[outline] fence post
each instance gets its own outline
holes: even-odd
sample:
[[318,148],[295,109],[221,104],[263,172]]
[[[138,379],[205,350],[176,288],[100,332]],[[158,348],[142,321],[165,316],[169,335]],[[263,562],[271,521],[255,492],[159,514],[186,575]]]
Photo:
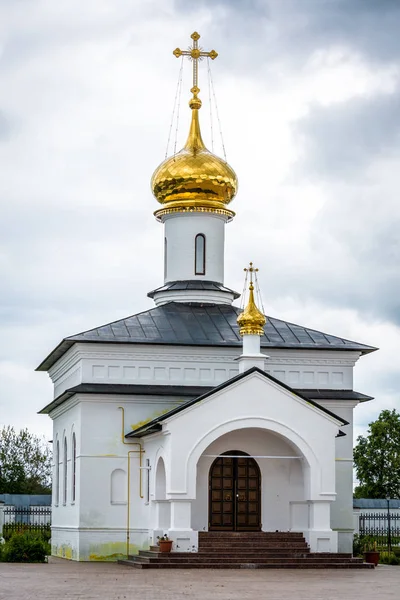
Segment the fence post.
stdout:
[[3,538],[3,534],[4,518],[4,507],[5,503],[2,501],[0,501],[0,542]]

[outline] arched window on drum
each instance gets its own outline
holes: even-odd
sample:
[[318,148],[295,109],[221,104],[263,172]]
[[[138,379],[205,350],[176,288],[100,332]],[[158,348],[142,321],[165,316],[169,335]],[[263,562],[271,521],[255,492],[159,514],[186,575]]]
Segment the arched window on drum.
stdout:
[[206,239],[204,234],[201,233],[196,235],[195,240],[195,275],[206,275]]

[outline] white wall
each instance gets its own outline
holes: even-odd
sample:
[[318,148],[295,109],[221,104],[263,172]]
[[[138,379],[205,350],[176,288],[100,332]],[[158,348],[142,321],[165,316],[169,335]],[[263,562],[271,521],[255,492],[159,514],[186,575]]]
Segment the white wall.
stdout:
[[353,529],[354,525],[353,510],[353,411],[358,402],[334,400],[319,401],[321,405],[334,412],[349,422],[349,424],[341,427],[341,431],[347,435],[336,438],[336,490],[337,494],[336,501],[332,504],[331,519],[332,528],[338,531],[339,552],[352,553]]
[[[79,456],[81,441],[81,413],[80,406],[75,403],[68,412],[63,412],[53,421],[53,479],[52,502],[52,526],[56,527],[61,524],[73,527],[78,526],[79,518],[79,481],[81,476]],[[75,431],[77,452],[75,483],[75,500],[72,498],[72,493],[73,458],[72,451],[72,436]],[[65,482],[64,473],[64,438],[67,442],[67,487],[66,502],[64,502],[64,486]],[[59,488],[58,499],[55,487],[57,480],[56,474],[57,448],[57,442],[59,442],[59,479],[58,484]]]
[[[193,385],[216,386],[239,373],[237,359],[242,351],[241,347],[234,348],[216,347],[195,347],[131,344],[98,344],[78,343],[66,353],[64,357],[53,366],[49,373],[54,383],[54,398],[67,389],[80,383],[149,383],[163,385]],[[269,357],[266,363],[266,371],[274,377],[292,387],[300,389],[353,389],[353,368],[360,355],[356,352],[313,351],[284,349],[262,349]]]
[[[179,403],[179,399],[170,397],[82,396],[77,395],[53,411],[55,440],[66,431],[70,439],[73,428],[77,434],[77,460],[76,501],[72,502],[71,489],[69,485],[66,504],[62,502],[63,469],[62,458],[62,444],[60,454],[60,503],[55,507],[53,502],[52,554],[79,560],[100,560],[111,555],[122,556],[126,550],[128,495],[127,485],[128,465],[128,452],[139,450],[137,443],[123,443],[122,436],[131,430],[132,426],[160,414]],[[131,452],[130,465],[131,484],[130,489],[130,553],[149,546],[150,505],[146,500],[146,489],[147,471],[142,471],[142,498],[139,497],[140,487],[139,454]],[[72,445],[68,444],[68,482],[71,475]],[[122,412],[118,406],[125,408],[125,429],[122,433]],[[143,454],[143,466],[148,455]]]
[[[123,545],[126,528],[126,504],[111,503],[111,474],[116,469],[127,470],[127,453],[129,449],[121,440],[119,404],[126,408],[126,433],[134,425],[138,426],[143,420],[153,418],[183,401],[180,397],[87,395],[81,397],[75,396],[53,411],[51,416],[54,420],[54,440],[60,440],[60,504],[53,507],[53,536],[59,555],[85,557],[91,554],[101,555]],[[81,382],[108,383],[140,383],[214,386],[235,375],[238,369],[236,358],[241,354],[241,348],[194,348],[151,345],[76,344],[50,371],[55,387],[55,395]],[[344,352],[271,349],[266,365],[273,376],[298,388],[340,389],[352,387],[352,368],[360,354],[356,352]],[[337,501],[332,510],[332,525],[346,541],[342,549],[351,543],[352,514],[352,467],[351,463],[352,425],[340,428],[346,431],[348,437],[336,439],[336,455]],[[131,475],[132,487],[131,505],[133,550],[148,542],[148,530],[153,524],[151,497],[149,506],[138,497],[138,482],[137,459],[132,459]],[[63,480],[62,447],[64,431],[68,440],[68,482],[71,475],[71,443],[72,427],[77,433],[77,496],[75,504],[71,501],[70,492],[66,504],[62,505],[62,484]],[[233,407],[244,409],[241,415],[248,416],[249,400],[246,392],[246,398],[232,394],[236,400],[219,408],[215,398],[204,414],[209,432],[213,429],[223,416],[233,416]],[[185,444],[192,439],[200,424],[196,420],[194,426],[188,412],[184,419],[185,441],[178,451],[176,461],[180,461],[187,451]],[[274,394],[258,395],[259,409],[271,418],[282,399],[280,393],[273,402]],[[321,401],[325,406],[352,422],[353,403],[337,401]],[[304,409],[293,424],[293,429],[304,430],[304,440],[319,438],[322,433],[311,426],[311,421],[304,423]],[[277,479],[280,472],[284,482],[288,475],[281,465],[271,463],[269,469],[276,470],[265,476]],[[157,447],[146,441],[146,456],[154,469]],[[90,547],[85,527],[90,531],[97,531],[98,542],[95,548]],[[175,452],[176,448],[167,446],[172,442],[166,438],[164,452]],[[334,476],[331,484],[324,482],[325,490],[334,491]],[[169,481],[169,490],[180,490]],[[71,548],[67,539],[79,545]],[[204,512],[198,522],[204,523]],[[277,523],[285,520],[278,516]],[[175,439],[184,439],[178,435]]]

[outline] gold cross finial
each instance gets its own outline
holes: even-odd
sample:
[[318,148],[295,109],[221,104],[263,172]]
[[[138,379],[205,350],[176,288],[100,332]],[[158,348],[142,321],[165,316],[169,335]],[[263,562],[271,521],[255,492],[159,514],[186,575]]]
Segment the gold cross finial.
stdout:
[[248,268],[244,268],[244,271],[250,273],[250,283],[252,286],[253,280],[253,273],[257,273],[259,269],[254,267],[252,262],[250,262]]
[[181,56],[187,56],[193,63],[193,85],[190,91],[192,92],[193,96],[189,104],[191,108],[195,108],[199,109],[201,106],[201,100],[197,97],[200,90],[198,87],[198,61],[203,59],[204,57],[208,57],[214,60],[218,55],[216,51],[212,50],[208,52],[202,50],[202,48],[198,46],[198,41],[200,36],[196,31],[190,36],[193,41],[193,45],[187,49],[189,50],[181,50],[180,48],[176,48],[172,53],[178,58]]

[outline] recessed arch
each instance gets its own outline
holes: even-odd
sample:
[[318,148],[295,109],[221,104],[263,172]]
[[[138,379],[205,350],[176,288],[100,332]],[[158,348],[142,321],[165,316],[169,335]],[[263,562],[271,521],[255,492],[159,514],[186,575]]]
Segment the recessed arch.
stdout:
[[189,496],[194,498],[196,495],[196,466],[201,456],[207,448],[213,442],[225,434],[236,430],[252,428],[270,431],[281,436],[297,449],[301,458],[303,465],[305,487],[308,497],[312,497],[312,488],[315,494],[320,487],[320,467],[319,462],[313,451],[306,441],[295,431],[283,424],[266,418],[256,417],[246,417],[233,420],[215,427],[195,443],[188,455],[186,462],[186,492]]
[[159,457],[157,464],[156,470],[155,481],[155,500],[166,500],[166,475],[165,464],[163,458]]
[[71,447],[71,501],[75,503],[76,497],[76,461],[77,453],[76,440],[76,436],[75,431],[72,432]]
[[63,502],[64,506],[67,502],[68,482],[68,472],[67,466],[68,468],[67,459],[67,449],[68,447],[67,442],[67,438],[68,437],[64,436],[63,449]]
[[60,494],[60,443],[57,436],[56,442],[55,461],[55,479],[53,488],[54,490],[54,501],[56,506],[60,505],[59,504]]
[[127,475],[125,469],[117,468],[112,471],[111,475],[110,496],[110,500],[111,504],[126,504],[127,500]]

